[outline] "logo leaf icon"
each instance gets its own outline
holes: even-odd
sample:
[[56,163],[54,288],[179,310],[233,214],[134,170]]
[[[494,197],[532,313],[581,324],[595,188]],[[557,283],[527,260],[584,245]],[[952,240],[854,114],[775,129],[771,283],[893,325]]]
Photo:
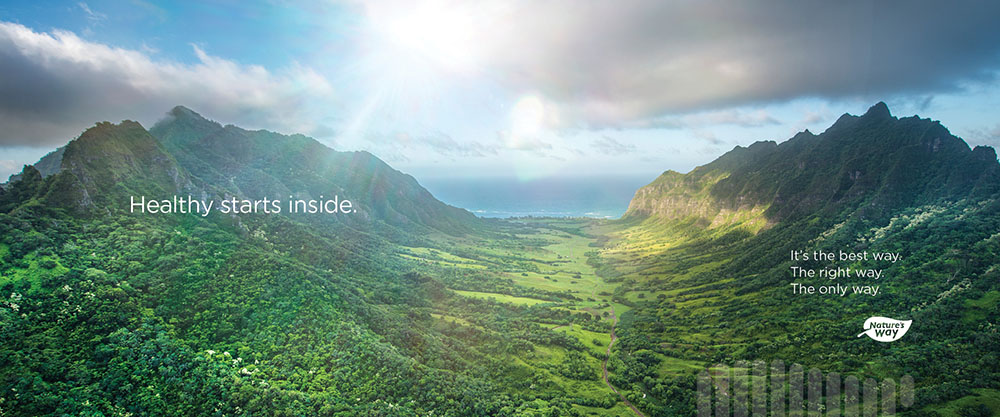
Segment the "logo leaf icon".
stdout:
[[885,317],[874,316],[867,319],[862,327],[866,330],[856,336],[868,335],[871,339],[881,342],[892,342],[901,338],[909,329],[913,320],[898,320]]

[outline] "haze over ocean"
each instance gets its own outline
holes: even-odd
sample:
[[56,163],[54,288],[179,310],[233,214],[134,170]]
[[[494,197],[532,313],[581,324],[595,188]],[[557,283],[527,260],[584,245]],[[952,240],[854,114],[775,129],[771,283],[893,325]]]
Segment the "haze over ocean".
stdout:
[[634,177],[549,178],[532,180],[522,180],[511,178],[446,178],[420,179],[421,184],[440,200],[448,204],[466,209],[481,217],[499,218],[528,216],[543,217],[571,217],[618,218],[625,212],[636,190],[652,181],[656,176]]

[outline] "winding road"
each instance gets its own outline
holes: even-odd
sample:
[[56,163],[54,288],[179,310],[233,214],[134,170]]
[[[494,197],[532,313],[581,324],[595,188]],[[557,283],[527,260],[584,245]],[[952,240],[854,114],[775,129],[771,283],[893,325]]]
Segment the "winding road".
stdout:
[[602,364],[603,378],[606,384],[614,393],[618,394],[625,405],[635,412],[635,414],[641,417],[646,417],[640,410],[628,401],[622,393],[609,382],[608,377],[607,363],[610,357],[612,347],[617,339],[615,332],[615,328],[617,324],[617,318],[613,306],[611,306],[611,318],[613,319],[613,323],[610,334],[611,340],[606,351],[606,356]]

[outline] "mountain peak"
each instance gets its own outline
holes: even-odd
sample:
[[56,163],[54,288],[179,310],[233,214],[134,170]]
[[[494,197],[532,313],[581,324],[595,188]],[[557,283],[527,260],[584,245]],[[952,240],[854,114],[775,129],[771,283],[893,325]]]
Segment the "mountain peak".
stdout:
[[168,113],[169,116],[180,118],[189,118],[204,119],[204,117],[192,110],[186,107],[181,105],[177,105],[171,109]]
[[165,117],[157,122],[149,131],[153,136],[161,139],[165,136],[169,136],[178,141],[194,140],[205,136],[209,133],[223,128],[218,122],[207,119],[198,113],[179,104],[166,113]]
[[869,108],[865,114],[862,117],[866,119],[887,119],[892,118],[891,112],[885,102],[880,101]]
[[[738,148],[680,178],[671,178],[655,182],[636,193],[626,215],[652,215],[669,219],[680,219],[694,216],[715,224],[728,224],[732,211],[745,210],[747,217],[762,209],[769,222],[799,219],[821,210],[831,213],[847,209],[866,219],[881,221],[914,203],[926,203],[939,198],[978,198],[989,195],[1000,185],[1000,172],[994,148],[981,147],[971,150],[965,142],[951,134],[939,122],[915,117],[898,119],[890,114],[887,104],[879,101],[862,116],[845,114],[829,129],[817,136],[802,132],[778,145],[771,142],[759,142],[747,148]],[[722,174],[710,175],[714,170]]]

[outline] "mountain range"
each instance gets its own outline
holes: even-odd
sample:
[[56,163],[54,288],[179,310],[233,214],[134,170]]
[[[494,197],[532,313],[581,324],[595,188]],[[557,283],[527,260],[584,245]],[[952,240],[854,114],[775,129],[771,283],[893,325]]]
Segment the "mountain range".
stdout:
[[[695,375],[713,365],[776,359],[860,378],[897,379],[912,375],[918,390],[910,415],[970,416],[1000,409],[1000,308],[1000,164],[992,147],[970,147],[935,120],[893,116],[883,102],[859,116],[845,114],[821,134],[804,131],[781,143],[761,142],[735,149],[687,173],[668,171],[637,191],[622,219],[483,219],[437,200],[415,180],[366,152],[337,152],[306,136],[224,126],[179,105],[148,130],[137,122],[98,123],[0,187],[0,391],[0,415],[592,415],[611,416],[695,414]],[[349,197],[359,212],[333,215],[280,214],[149,215],[129,212],[129,196],[156,198],[187,194],[202,200]],[[886,344],[857,338],[866,319],[874,315],[913,321],[905,338]],[[878,269],[884,279],[808,279],[790,276],[791,266],[818,269],[836,266]],[[792,260],[794,252],[898,253],[898,263]],[[836,284],[879,286],[879,295],[824,296],[792,293],[790,283],[819,286]]]
[[792,220],[811,215],[836,215],[883,220],[899,209],[924,200],[942,198],[958,199],[988,196],[996,193],[1000,174],[994,149],[986,146],[969,147],[962,139],[954,136],[938,122],[914,116],[900,119],[892,116],[886,104],[881,102],[871,107],[863,116],[843,115],[822,134],[816,135],[807,130],[780,144],[768,141],[736,148],[708,164],[698,167],[687,174],[667,171],[652,183],[638,190],[629,207],[626,217],[652,216],[675,219],[693,216],[715,221],[724,221],[719,217],[732,212],[760,210],[765,217],[773,221]]
[[99,123],[65,146],[43,157],[34,167],[42,177],[63,175],[56,182],[73,185],[59,193],[79,196],[66,207],[77,210],[123,210],[130,195],[158,198],[175,195],[193,195],[205,200],[237,197],[241,199],[280,198],[316,199],[322,195],[349,197],[358,203],[358,214],[350,216],[327,216],[321,218],[355,227],[371,227],[375,223],[402,228],[418,228],[449,233],[462,233],[474,223],[474,216],[467,211],[446,205],[437,200],[412,177],[395,170],[368,152],[336,152],[315,140],[301,135],[283,135],[263,130],[250,131],[231,125],[223,126],[179,105],[148,131],[138,123],[126,120],[119,124]]

